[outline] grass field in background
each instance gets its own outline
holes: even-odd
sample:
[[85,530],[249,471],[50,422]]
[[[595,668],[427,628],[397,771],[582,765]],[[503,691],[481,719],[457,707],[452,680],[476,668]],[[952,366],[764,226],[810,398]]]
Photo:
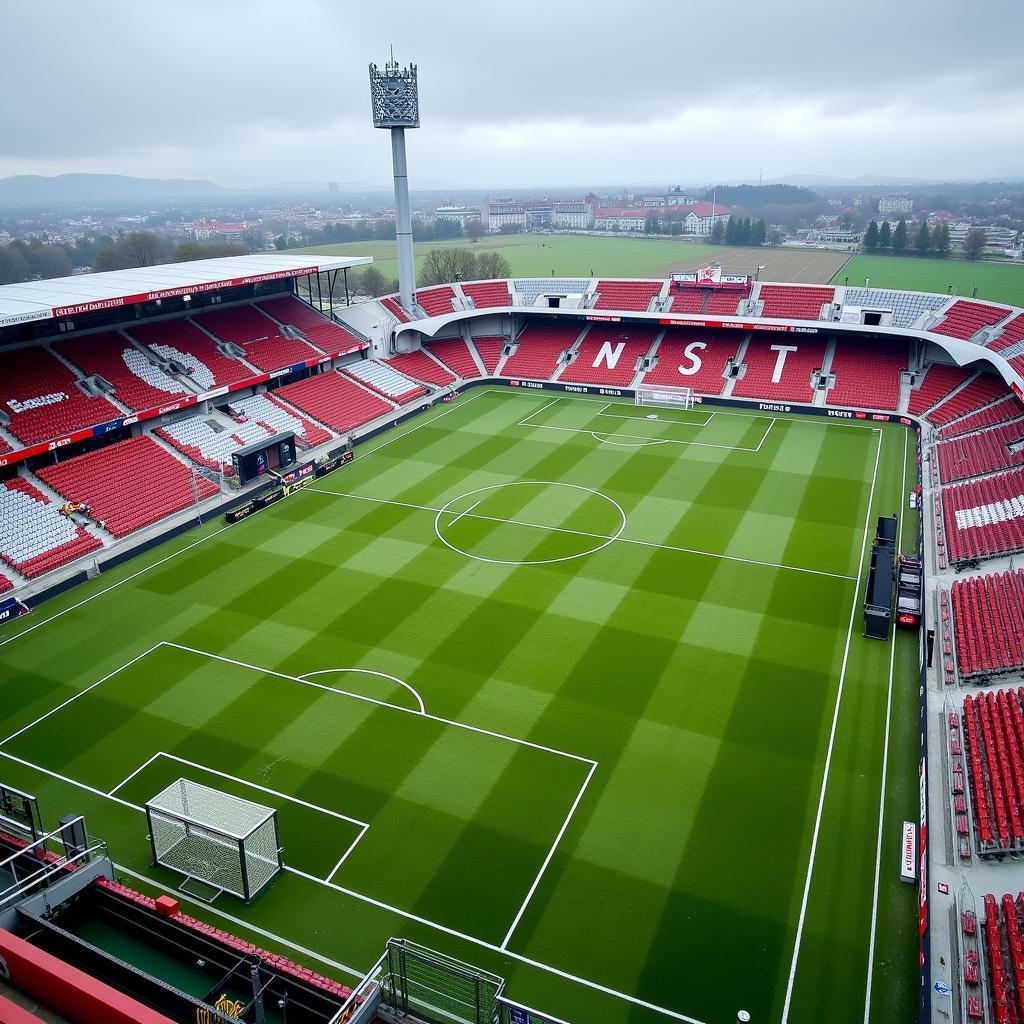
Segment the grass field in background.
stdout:
[[[894,655],[894,719],[882,851],[873,1000],[883,1020],[912,1020],[916,1003],[916,891],[898,882],[899,823],[916,815],[917,637],[902,633],[891,645],[861,638],[860,588],[876,516],[900,510],[914,471],[914,440],[904,429],[724,409],[657,412],[620,402],[478,388],[369,443],[349,466],[231,528],[206,525],[54,600],[0,633],[0,780],[36,792],[47,820],[82,812],[133,885],[177,887],[181,876],[151,867],[141,804],[180,775],[278,807],[287,869],[249,907],[228,896],[191,911],[218,924],[219,911],[251,924],[264,946],[275,934],[361,974],[375,961],[389,935],[404,935],[508,977],[510,996],[576,1023],[649,1024],[671,1020],[659,1007],[711,1024],[749,1009],[755,1022],[781,1019],[803,909],[789,1020],[863,1021],[890,657]],[[911,547],[917,524],[907,513],[903,531]]]
[[977,286],[978,298],[1024,306],[1024,267],[1006,264],[949,259],[944,260],[907,257],[858,255],[836,273],[832,283],[841,284],[848,278],[851,286],[863,286],[865,277],[869,278],[871,287],[892,288],[944,293],[952,286],[953,294],[969,297]]
[[[765,280],[826,283],[846,259],[848,254],[817,249],[720,246],[652,238],[551,234],[484,235],[476,244],[467,239],[415,243],[417,267],[430,249],[448,247],[470,248],[475,252],[499,252],[509,260],[512,276],[533,277],[666,277],[671,271],[692,270],[713,260],[720,262],[726,273],[755,275],[758,265],[767,267],[760,275]],[[302,248],[293,251],[343,255],[372,255],[376,267],[390,280],[398,275],[394,241],[382,242],[357,242]]]

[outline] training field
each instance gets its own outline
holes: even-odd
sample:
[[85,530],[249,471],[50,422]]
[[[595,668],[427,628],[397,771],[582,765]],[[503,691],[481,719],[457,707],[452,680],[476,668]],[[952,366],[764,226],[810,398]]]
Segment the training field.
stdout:
[[[758,265],[765,265],[761,279],[781,282],[827,283],[847,259],[847,253],[802,248],[721,246],[656,238],[527,233],[508,235],[484,235],[476,244],[467,239],[415,243],[415,257],[418,267],[431,248],[470,248],[474,253],[499,252],[509,261],[512,277],[664,277],[673,271],[697,269],[713,260],[720,262],[725,273],[755,275]],[[374,265],[389,279],[397,276],[397,261],[394,255],[394,241],[386,242],[355,242],[303,248],[294,251],[342,255],[366,255],[374,257]]]
[[[286,870],[248,906],[228,895],[189,910],[351,982],[375,961],[389,935],[405,935],[508,977],[510,996],[576,1023],[732,1022],[742,1008],[756,1021],[863,1021],[869,972],[875,1020],[911,1020],[916,1010],[916,890],[898,883],[899,823],[917,815],[917,637],[886,644],[861,638],[862,577],[877,515],[899,511],[914,480],[914,437],[899,427],[711,407],[655,413],[619,399],[478,387],[366,444],[351,464],[235,526],[207,524],[45,605],[0,633],[0,780],[37,793],[46,820],[82,812],[133,886],[176,892],[182,876],[150,866],[143,803],[181,776],[278,809]],[[904,516],[905,547],[912,548],[917,523]]]
[[841,284],[848,278],[850,286],[862,286],[866,276],[872,287],[905,289],[932,292],[945,293],[952,288],[952,294],[969,297],[977,287],[977,298],[1024,306],[1024,267],[1005,263],[973,262],[961,259],[938,260],[914,257],[875,256],[857,255],[836,273],[832,283]]

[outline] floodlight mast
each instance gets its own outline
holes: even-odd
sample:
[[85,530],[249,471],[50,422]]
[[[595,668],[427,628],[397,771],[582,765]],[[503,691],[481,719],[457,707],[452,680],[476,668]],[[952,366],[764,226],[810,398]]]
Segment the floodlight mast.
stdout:
[[405,128],[419,128],[417,65],[411,64],[403,70],[392,56],[382,71],[376,64],[369,64],[369,71],[373,121],[376,128],[390,129],[391,135],[396,213],[396,233],[401,304],[409,310],[414,302],[416,288],[405,141]]

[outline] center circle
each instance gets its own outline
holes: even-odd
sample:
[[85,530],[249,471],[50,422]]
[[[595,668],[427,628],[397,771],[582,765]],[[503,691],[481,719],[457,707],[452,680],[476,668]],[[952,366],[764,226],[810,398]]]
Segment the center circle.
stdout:
[[[489,485],[468,491],[451,498],[436,514],[434,528],[437,538],[452,551],[485,563],[509,565],[541,565],[567,561],[591,555],[607,547],[621,536],[626,526],[626,513],[618,502],[598,490],[580,485],[555,481],[528,481],[524,480]],[[446,537],[444,531],[466,516],[497,525],[505,524],[523,529],[548,530],[550,534],[561,534],[583,544],[582,548],[567,554],[549,557],[506,558],[486,556],[467,549]],[[541,489],[537,496],[550,498],[555,489],[564,489],[568,497],[577,507],[588,504],[593,508],[603,507],[611,518],[612,530],[586,530],[586,523],[549,526],[529,519],[519,520],[512,516],[503,516],[480,506],[497,492],[524,487]]]

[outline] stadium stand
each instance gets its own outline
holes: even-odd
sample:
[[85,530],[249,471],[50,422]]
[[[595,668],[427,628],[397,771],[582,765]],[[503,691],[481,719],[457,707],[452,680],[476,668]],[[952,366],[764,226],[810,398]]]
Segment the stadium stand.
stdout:
[[194,478],[190,469],[148,436],[141,435],[98,450],[81,455],[54,466],[38,469],[37,474],[46,484],[71,501],[84,503],[91,508],[90,515],[116,537],[120,538],[194,504],[197,490],[200,501],[218,494],[218,487],[201,477]]
[[703,312],[710,315],[729,316],[735,316],[739,302],[749,296],[749,287],[742,290],[732,289],[713,290],[703,308]]
[[1024,891],[1014,899],[1010,894],[1004,894],[999,901],[994,894],[984,896],[985,920],[984,946],[987,954],[989,988],[992,1017],[986,1017],[981,996],[975,992],[967,995],[967,1015],[970,1020],[993,1019],[995,1024],[1017,1024],[1024,1019],[1024,929]]
[[758,296],[764,303],[762,316],[768,318],[788,318],[808,320],[819,320],[822,305],[833,301],[835,291],[834,287],[794,286],[762,284]]
[[548,379],[558,367],[559,356],[573,345],[580,332],[580,326],[575,323],[549,323],[533,321],[529,323],[516,340],[517,350],[505,361],[502,374],[515,377],[519,376],[537,379]]
[[19,477],[6,482],[0,490],[0,558],[29,579],[64,565],[101,546],[99,539],[61,513],[57,505],[28,481]]
[[560,379],[574,382],[602,384],[618,387],[627,387],[636,375],[637,361],[648,352],[660,329],[656,327],[609,325],[595,325],[590,328],[581,344],[575,359],[563,372]]
[[233,407],[246,419],[253,420],[265,427],[270,433],[295,433],[300,448],[303,444],[311,448],[329,440],[333,435],[287,407],[271,393],[255,395],[232,403]]
[[900,341],[889,342],[837,343],[834,352],[830,372],[835,374],[835,384],[827,393],[826,400],[829,405],[896,411],[899,403],[902,372],[907,368],[907,348],[905,343]]
[[186,392],[180,383],[152,362],[124,336],[115,332],[106,332],[77,339],[56,342],[53,347],[86,375],[98,374],[115,387],[114,397],[135,412],[158,407],[184,396]]
[[399,372],[388,362],[373,360],[352,362],[343,367],[342,371],[384,397],[400,405],[406,404],[426,394],[428,389],[417,384]]
[[454,290],[449,284],[438,287],[420,290],[416,294],[416,303],[430,316],[437,316],[454,312],[454,301],[456,297]]
[[[706,330],[679,329],[667,329],[657,349],[657,363],[643,378],[643,384],[693,388],[694,392],[709,395],[720,395],[725,387],[724,371],[728,360],[736,355],[741,335],[737,332],[718,332]],[[680,368],[692,370],[698,357],[701,363],[696,372],[684,374]]]
[[196,463],[229,476],[233,471],[231,456],[234,451],[270,436],[274,431],[254,421],[238,422],[232,430],[217,430],[202,416],[192,416],[155,429],[155,433]]
[[105,398],[88,396],[78,387],[76,375],[49,351],[41,346],[9,352],[0,357],[0,408],[10,417],[9,432],[27,444],[56,438],[80,428],[108,421],[122,415],[121,411]]
[[961,676],[967,678],[982,675],[986,676],[1024,668],[1024,570],[956,580],[951,587],[952,609],[957,659]]
[[500,361],[507,339],[502,337],[474,337],[473,343],[481,359],[488,374],[493,375]]
[[217,348],[213,340],[188,319],[175,319],[131,326],[128,330],[132,337],[141,342],[166,359],[174,360],[184,365],[188,376],[205,391],[252,376],[252,371],[240,360],[223,355]]
[[395,297],[390,296],[379,299],[384,308],[401,322],[409,322],[413,319],[405,309]]
[[[463,378],[472,378],[479,377],[481,373],[476,361],[465,340],[461,338],[452,338],[433,341],[427,346],[431,354],[442,361],[456,376]],[[407,373],[419,379],[427,379],[408,369]],[[431,379],[431,383],[447,383],[445,382]]]
[[942,308],[948,301],[948,295],[930,294],[883,289],[861,288],[847,287],[845,293],[844,306],[873,309],[890,310],[892,314],[892,326],[899,328],[907,328],[914,324],[923,313],[935,311]]
[[990,342],[988,347],[995,351],[1002,351],[1024,341],[1024,313],[1019,313],[1004,325],[999,335]]
[[942,480],[948,483],[996,472],[1024,465],[1024,449],[1011,452],[1007,445],[1024,437],[1024,422],[1011,422],[975,433],[954,438],[940,443],[936,446]]
[[652,298],[661,292],[664,281],[639,281],[599,280],[597,287],[598,296],[594,308],[605,309],[648,311]]
[[296,328],[314,345],[326,352],[336,352],[352,345],[359,344],[359,340],[347,330],[293,295],[265,300],[257,303],[258,307],[282,324]]
[[936,426],[944,425],[991,404],[1006,395],[1006,384],[997,375],[983,373],[972,380],[963,388],[928,411],[928,419]]
[[[1008,395],[1005,399],[984,407],[941,428],[938,433],[940,438],[947,438],[1006,423],[1024,417],[1024,403],[1012,395]],[[1024,424],[1020,431],[1024,434]]]
[[[414,380],[438,386],[447,386],[455,381],[456,377],[424,352],[419,350],[392,357],[386,363]],[[472,364],[472,358],[461,339],[457,339],[454,344],[460,347]],[[472,375],[477,377],[479,373],[473,364]]]
[[943,487],[941,495],[946,543],[950,560],[957,562],[1015,552],[1024,549],[1024,470],[1017,469],[997,475]]
[[586,292],[590,283],[589,279],[567,279],[552,278],[548,279],[514,279],[514,286],[521,305],[526,306],[533,306],[539,297],[546,295],[559,295],[582,294]]
[[392,404],[369,392],[359,385],[335,372],[331,371],[283,387],[277,391],[278,396],[338,433],[345,433],[358,426],[394,410]]
[[909,412],[913,415],[920,415],[946,398],[957,388],[974,375],[975,370],[940,364],[931,364],[926,370],[924,377],[919,386],[911,391],[909,407]]
[[492,307],[506,307],[512,304],[507,282],[503,281],[488,282],[463,284],[461,289],[465,295],[473,300],[474,305],[477,309]]
[[1020,794],[1024,785],[1024,764],[1021,753],[1021,739],[1024,735],[1024,728],[1017,694],[1001,691],[997,694],[989,691],[965,696],[963,713],[965,753],[974,801],[976,835],[980,854],[984,856],[1024,848],[1024,826]]
[[984,303],[958,299],[947,311],[941,323],[931,328],[931,332],[964,340],[970,339],[983,327],[992,325],[1004,319],[1009,313],[1008,309]]
[[[747,368],[745,375],[735,382],[732,393],[739,397],[760,397],[776,400],[810,403],[814,396],[811,380],[812,371],[822,367],[826,348],[825,341],[800,339],[799,344],[787,338],[781,340],[774,336],[762,337],[753,335],[743,358]],[[778,381],[772,380],[778,370],[781,354],[780,347],[787,349]]]
[[9,578],[2,574],[0,574],[0,594],[6,593],[14,588],[14,583]]
[[239,346],[244,350],[246,360],[261,370],[268,371],[303,362],[321,354],[301,340],[285,337],[281,332],[276,322],[255,306],[248,304],[243,304],[194,315],[193,320],[210,333],[225,341]]
[[676,313],[699,314],[704,310],[704,305],[710,294],[709,289],[698,289],[694,288],[677,291],[671,295],[670,311]]

